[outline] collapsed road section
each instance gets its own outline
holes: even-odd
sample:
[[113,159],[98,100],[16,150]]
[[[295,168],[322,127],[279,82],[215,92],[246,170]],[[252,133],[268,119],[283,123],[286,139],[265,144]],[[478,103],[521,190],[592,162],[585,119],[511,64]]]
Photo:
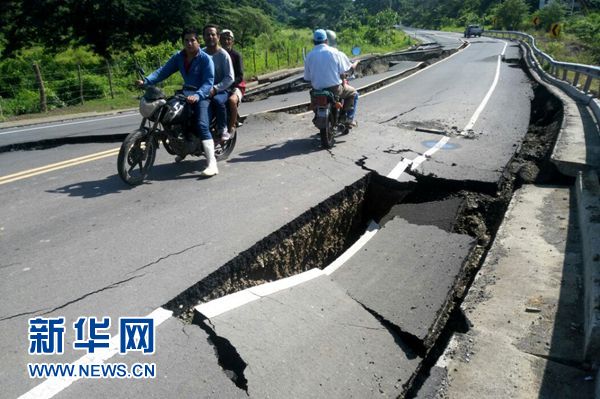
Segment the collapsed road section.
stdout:
[[[401,183],[383,177],[373,172],[308,211],[248,249],[165,305],[182,319],[202,327],[215,349],[215,356],[227,376],[251,397],[283,396],[298,397],[312,396],[325,397],[414,396],[454,331],[466,329],[458,307],[465,295],[491,244],[515,189],[529,183],[561,184],[566,182],[547,161],[561,122],[561,105],[541,86],[537,86],[532,104],[531,124],[526,137],[495,187],[486,182],[452,182],[439,177],[411,172],[417,181]],[[322,272],[335,259],[351,247],[372,219],[380,225],[377,234],[340,268],[330,273]],[[242,306],[228,304],[226,311],[207,311],[200,303],[212,303],[234,297],[246,296]],[[283,288],[272,288],[267,282],[283,282],[297,273],[307,276],[302,284],[284,282]]]

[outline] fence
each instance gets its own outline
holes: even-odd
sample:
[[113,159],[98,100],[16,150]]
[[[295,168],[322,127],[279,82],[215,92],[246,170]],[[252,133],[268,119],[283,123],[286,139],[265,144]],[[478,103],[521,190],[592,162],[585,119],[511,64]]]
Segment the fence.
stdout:
[[[26,113],[45,112],[49,109],[83,104],[88,101],[99,99],[113,99],[117,96],[127,95],[132,98],[138,94],[133,87],[133,81],[139,79],[133,59],[121,60],[110,63],[106,61],[92,67],[79,64],[67,66],[37,62],[30,64],[22,64],[15,73],[0,75],[0,118]],[[294,67],[302,64],[307,48],[292,46],[277,51],[259,50],[254,48],[238,49],[243,55],[246,80],[261,74],[283,68]],[[148,74],[167,60],[154,55],[141,66]],[[181,86],[182,80],[179,74],[175,74],[160,85],[171,91]]]

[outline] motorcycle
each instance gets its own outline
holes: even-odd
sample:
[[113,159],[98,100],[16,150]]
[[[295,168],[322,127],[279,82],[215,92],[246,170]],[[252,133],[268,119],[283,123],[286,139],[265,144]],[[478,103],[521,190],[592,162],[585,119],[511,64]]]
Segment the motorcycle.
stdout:
[[[117,166],[119,175],[123,181],[130,185],[139,185],[144,181],[154,163],[160,141],[168,153],[176,156],[176,162],[180,161],[188,155],[203,156],[203,150],[201,140],[193,131],[193,121],[191,117],[191,108],[186,106],[186,98],[185,91],[196,91],[197,88],[190,86],[184,86],[182,90],[167,98],[163,91],[156,86],[144,86],[145,91],[140,100],[139,111],[143,118],[139,128],[128,135],[123,142],[118,155]],[[236,133],[229,140],[223,141],[218,137],[215,118],[213,117],[210,124],[210,129],[215,145],[215,156],[218,161],[227,159],[234,149],[237,139]]]
[[349,128],[346,124],[347,120],[346,112],[343,112],[344,100],[336,96],[329,90],[313,90],[310,91],[311,103],[315,115],[313,119],[313,123],[320,131],[320,137],[322,146],[327,149],[332,148],[337,134],[344,135],[349,133]]

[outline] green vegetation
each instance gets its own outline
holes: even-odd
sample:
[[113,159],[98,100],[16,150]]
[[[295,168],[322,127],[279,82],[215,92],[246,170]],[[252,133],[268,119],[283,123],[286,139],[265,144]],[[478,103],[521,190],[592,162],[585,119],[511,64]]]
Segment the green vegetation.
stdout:
[[[125,104],[135,105],[135,97],[140,93],[130,85],[136,77],[136,62],[149,73],[180,49],[179,33],[184,25],[200,27],[209,22],[234,30],[237,49],[243,54],[247,78],[282,68],[301,66],[304,53],[312,48],[311,33],[315,28],[333,29],[337,32],[339,47],[348,54],[353,46],[359,46],[364,53],[385,52],[404,48],[411,44],[408,37],[392,27],[401,21],[403,25],[433,29],[462,31],[468,23],[484,25],[488,29],[507,29],[524,30],[536,36],[540,47],[559,60],[598,65],[600,58],[600,0],[579,1],[584,7],[580,10],[570,9],[571,4],[556,0],[541,10],[537,10],[538,0],[343,0],[321,3],[310,0],[223,0],[218,2],[205,0],[158,0],[151,4],[140,0],[113,0],[106,2],[83,0],[43,1],[24,1],[8,0],[0,10],[0,53],[0,120],[20,114],[40,112],[40,95],[33,64],[39,67],[45,88],[47,108],[52,112],[68,107],[108,109]],[[561,22],[562,33],[557,39],[546,34],[551,24]],[[180,85],[180,77],[175,75],[163,84],[168,93]],[[541,23],[533,25],[534,16]]]

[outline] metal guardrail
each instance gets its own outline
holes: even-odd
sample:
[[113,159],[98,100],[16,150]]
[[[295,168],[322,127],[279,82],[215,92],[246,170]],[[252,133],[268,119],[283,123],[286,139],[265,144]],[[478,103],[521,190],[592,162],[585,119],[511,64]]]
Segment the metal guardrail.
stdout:
[[[590,94],[591,85],[594,79],[600,79],[600,67],[566,62],[557,61],[542,51],[536,46],[534,37],[528,34],[516,31],[503,31],[489,30],[482,33],[485,35],[497,35],[502,38],[517,39],[526,41],[532,49],[538,63],[543,68],[545,72],[556,78],[566,82],[586,94]],[[600,81],[598,89],[594,96],[598,99],[600,92]],[[569,70],[574,73],[572,80],[568,75]],[[584,80],[583,85],[579,85],[583,75]]]

